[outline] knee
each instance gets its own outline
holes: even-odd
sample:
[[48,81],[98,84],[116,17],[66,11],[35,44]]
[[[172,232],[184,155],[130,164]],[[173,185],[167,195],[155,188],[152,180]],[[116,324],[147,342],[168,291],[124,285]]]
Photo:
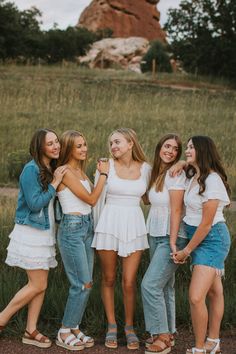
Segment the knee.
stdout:
[[210,300],[211,300],[217,297],[222,297],[223,295],[223,288],[219,288],[221,289],[210,289],[207,295]]
[[92,282],[87,282],[89,283],[84,283],[82,287],[82,290],[89,292],[92,290],[92,286],[93,286]]
[[135,286],[135,281],[124,279],[122,281],[122,285],[123,291],[128,292],[132,291],[134,290],[136,285]]
[[33,291],[37,294],[39,294],[45,292],[47,288],[47,281],[37,284],[37,283],[30,284],[33,289]]
[[102,282],[103,286],[107,287],[112,288],[115,286],[115,277],[111,276],[110,277],[108,276],[103,276]]
[[200,294],[190,293],[189,294],[189,302],[191,306],[196,306],[200,304],[204,301],[205,301],[205,297],[204,299]]

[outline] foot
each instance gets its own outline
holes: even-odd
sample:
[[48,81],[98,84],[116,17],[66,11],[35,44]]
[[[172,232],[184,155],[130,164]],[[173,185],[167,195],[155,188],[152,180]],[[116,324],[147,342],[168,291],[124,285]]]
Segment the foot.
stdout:
[[25,330],[24,337],[23,335],[22,342],[24,344],[33,345],[40,348],[49,348],[52,344],[51,340],[47,337],[42,334],[36,329],[34,331],[30,333],[29,331]]
[[83,343],[85,348],[90,348],[94,346],[94,339],[92,337],[88,336],[87,336],[80,330],[78,326],[75,328],[71,328],[71,331],[76,337],[77,338]]
[[207,337],[205,344],[206,353],[214,354],[218,353],[217,354],[221,353],[220,346],[220,339],[218,338],[214,339]]
[[169,353],[171,350],[171,342],[170,338],[171,338],[170,334],[166,333],[168,334],[161,334],[154,340],[153,344],[150,344],[148,348],[145,350],[145,354],[153,354],[151,353],[165,354]]
[[206,349],[204,348],[198,348],[194,347],[190,349],[187,349],[186,354],[194,354],[201,353],[206,354]]
[[69,328],[63,328],[59,329],[57,337],[56,344],[61,347],[68,350],[75,351],[83,350],[85,347],[81,340],[77,338],[76,337],[71,331]]
[[114,322],[114,324],[109,323],[111,324],[108,324],[108,330],[106,334],[105,342],[105,346],[108,348],[115,349],[118,347],[117,338],[117,326]]
[[[158,338],[159,334],[154,334],[152,335],[148,338],[147,339],[145,342],[145,347],[147,348],[152,344],[153,344],[156,339]],[[174,334],[169,334],[171,347],[173,347],[175,344],[175,338]]]
[[134,331],[134,329],[132,325],[126,325],[125,328],[125,332],[127,343],[127,349],[131,350],[135,350],[139,349],[139,340]]

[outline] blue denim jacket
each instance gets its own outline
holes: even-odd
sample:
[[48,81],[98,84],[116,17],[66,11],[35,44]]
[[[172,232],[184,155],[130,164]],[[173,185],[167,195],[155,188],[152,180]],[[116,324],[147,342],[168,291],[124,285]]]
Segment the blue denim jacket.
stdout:
[[15,218],[15,223],[25,225],[29,225],[38,229],[46,230],[50,228],[48,211],[48,207],[50,200],[56,195],[56,191],[50,183],[48,186],[48,190],[44,192],[41,184],[39,174],[39,168],[35,161],[31,160],[30,162],[25,165],[23,170],[20,176],[19,185],[20,188],[18,197],[18,201]]

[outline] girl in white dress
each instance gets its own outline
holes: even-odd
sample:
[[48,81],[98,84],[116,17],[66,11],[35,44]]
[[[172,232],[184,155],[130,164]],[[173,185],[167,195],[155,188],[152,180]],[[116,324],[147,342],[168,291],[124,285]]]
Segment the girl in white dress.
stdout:
[[123,299],[125,311],[125,332],[127,339],[127,345],[128,349],[139,349],[139,341],[134,332],[133,325],[134,307],[135,305],[136,275],[141,258],[144,249],[148,248],[147,234],[144,217],[140,205],[140,201],[142,197],[146,192],[149,181],[151,167],[147,164],[145,156],[137,139],[136,133],[132,129],[124,128],[115,130],[110,136],[109,139],[110,150],[113,158],[110,161],[110,169],[106,187],[105,204],[103,208],[98,204],[95,208],[95,220],[98,209],[102,211],[95,230],[95,235],[92,246],[97,249],[101,263],[102,273],[102,298],[105,309],[108,322],[108,330],[105,342],[105,346],[109,348],[117,348],[117,329],[114,306],[114,292],[117,264],[118,256],[120,256],[122,263],[122,277]]
[[43,302],[46,288],[49,269],[56,267],[57,263],[55,259],[55,232],[54,223],[53,200],[56,193],[56,188],[60,183],[66,171],[66,167],[62,166],[55,170],[56,159],[59,157],[60,145],[57,135],[52,130],[46,129],[38,129],[33,137],[30,146],[30,153],[33,159],[26,164],[20,176],[19,194],[15,219],[15,226],[10,236],[10,240],[6,262],[9,266],[17,266],[27,271],[28,282],[23,288],[19,290],[7,306],[0,314],[0,332],[16,312],[26,305],[28,305],[28,315],[25,333],[22,339],[23,343],[37,346],[43,348],[47,348],[51,346],[51,341],[37,331],[37,325],[38,319]]

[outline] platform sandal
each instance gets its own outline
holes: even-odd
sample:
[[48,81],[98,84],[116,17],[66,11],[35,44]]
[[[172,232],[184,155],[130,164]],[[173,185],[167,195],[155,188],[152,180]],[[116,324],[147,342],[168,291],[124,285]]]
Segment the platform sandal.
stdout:
[[[206,342],[211,342],[213,345],[213,347],[209,349],[207,347],[206,349],[206,353],[209,354],[219,354],[221,353],[220,346],[220,340],[219,338],[215,339],[214,339],[207,337],[206,340]],[[206,343],[205,344],[206,346]]]
[[[90,348],[94,346],[94,339],[92,337],[88,336],[85,335],[79,328],[79,326],[74,327],[76,328],[71,328],[71,331],[76,337],[78,339],[83,343],[85,348]],[[79,330],[79,333],[75,332]]]
[[50,339],[47,337],[43,335],[38,339],[36,337],[41,333],[36,329],[31,333],[30,333],[26,330],[25,329],[25,334],[22,338],[22,342],[23,344],[32,345],[41,348],[47,348],[51,347],[52,343]]
[[170,335],[166,334],[160,334],[155,340],[155,341],[146,348],[145,353],[146,354],[154,354],[152,353],[161,354],[166,354],[170,353],[171,349],[171,344]]
[[[85,347],[81,340],[77,338],[76,337],[71,331],[70,328],[60,328],[57,335],[56,344],[58,346],[71,351],[76,351],[83,350]],[[61,334],[67,334],[65,333],[69,334],[67,338],[63,339],[61,338]]]
[[[134,332],[134,327],[131,325],[126,325],[125,328],[125,332],[127,343],[127,349],[131,350],[135,350],[139,349],[139,340],[137,336]],[[132,332],[128,333],[126,333],[130,331]]]
[[[156,339],[157,339],[159,335],[157,334],[153,334],[155,335],[152,335],[148,338],[146,339],[145,343],[145,347],[147,348],[152,344],[153,344]],[[175,346],[175,338],[174,334],[170,334],[170,341],[171,347]]]
[[116,349],[118,347],[117,336],[117,325],[115,324],[110,324],[112,323],[108,324],[108,328],[105,339],[105,346],[108,348],[112,349]]
[[206,354],[207,353],[205,348],[203,349],[199,349],[195,347],[194,347],[190,349],[187,349],[186,354],[191,354],[202,353]]

